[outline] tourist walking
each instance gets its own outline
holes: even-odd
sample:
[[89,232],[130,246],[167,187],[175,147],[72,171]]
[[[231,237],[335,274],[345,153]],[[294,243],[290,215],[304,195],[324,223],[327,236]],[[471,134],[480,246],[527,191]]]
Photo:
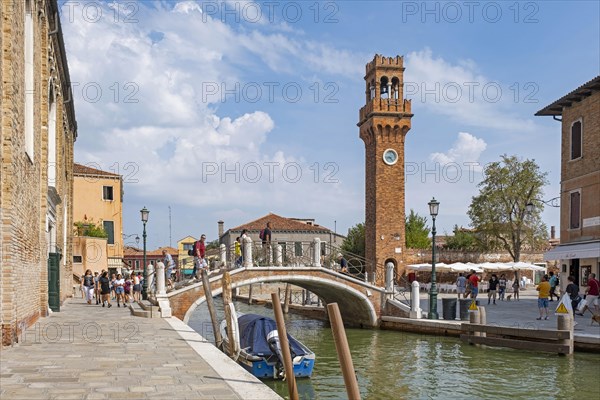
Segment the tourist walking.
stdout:
[[340,272],[344,273],[348,273],[348,264],[347,260],[343,257],[342,253],[338,253],[338,255],[337,256],[340,267]]
[[507,284],[507,280],[505,274],[501,274],[501,275],[498,281],[498,288],[499,300],[504,301]]
[[206,237],[203,233],[199,241],[195,242],[194,247],[194,260],[193,277],[198,279],[198,272],[207,265],[204,259],[206,252],[206,247],[205,243]]
[[240,237],[237,237],[234,244],[235,267],[238,268],[242,266],[242,255],[241,248]]
[[94,273],[94,294],[96,301],[96,305],[100,304],[100,297],[101,299],[100,290],[100,285],[99,281],[100,277],[98,272],[96,270]]
[[271,238],[272,234],[270,222],[267,222],[265,228],[259,233],[259,237],[262,242],[262,249],[263,255],[262,253],[263,264],[265,265],[269,264],[269,257],[271,245]]
[[548,298],[550,294],[551,285],[548,281],[548,276],[544,275],[542,278],[542,280],[536,288],[538,292],[538,302],[539,316],[536,320],[541,320],[543,319],[548,320],[548,307],[549,303]]
[[555,291],[558,285],[558,279],[554,272],[550,271],[549,274],[550,293],[550,297],[549,301],[553,301],[553,297],[555,296],[558,301],[561,297],[559,295],[555,293]]
[[115,288],[116,290],[115,284],[116,278],[116,274],[113,273],[111,276],[110,283],[110,285],[111,299],[115,299],[116,297],[116,293]]
[[172,276],[173,271],[175,267],[175,265],[174,261],[172,257],[164,248],[162,252],[164,259],[163,263],[166,265],[165,276],[166,280],[165,281],[168,288],[172,288],[173,287]]
[[459,300],[460,298],[465,295],[467,279],[463,276],[463,273],[459,273],[459,275],[455,283],[457,288],[457,296]]
[[94,277],[91,270],[87,269],[82,279],[82,285],[84,294],[88,304],[91,304],[91,301],[93,296],[94,288],[95,288]]
[[122,276],[121,274],[118,274],[114,282],[116,298],[118,307],[120,307],[122,302],[124,307],[125,306],[124,293],[125,280]]
[[130,303],[131,301],[132,285],[133,287],[132,280],[132,274],[131,274],[125,279],[124,292],[124,302],[126,303]]
[[108,271],[103,271],[103,272],[99,280],[100,290],[101,295],[102,299],[102,307],[105,307],[107,303],[108,304],[108,308],[112,307],[111,302],[110,304],[111,296],[110,280],[108,276]]
[[141,283],[140,274],[135,274],[134,272],[132,281],[133,283],[133,298],[134,302],[136,301],[140,301],[141,299]]
[[571,300],[572,304],[573,312],[576,313],[578,308],[579,303],[581,300],[581,298],[579,294],[579,287],[578,285],[574,283],[574,277],[569,275],[568,279],[568,283],[566,288],[566,292]]
[[496,274],[492,274],[492,275],[489,281],[488,294],[488,304],[490,304],[490,300],[494,299],[493,300],[493,303],[495,306],[496,302],[497,289],[499,281]]
[[516,273],[512,284],[513,292],[513,296],[516,301],[520,300],[519,299],[519,294],[520,288],[518,276]]
[[471,270],[471,274],[468,279],[470,284],[471,292],[471,297],[472,299],[476,299],[478,294],[478,284],[480,280],[475,271],[476,270]]
[[592,315],[598,315],[598,303],[597,305],[599,294],[600,284],[596,277],[595,273],[590,273],[588,277],[588,287],[585,292],[584,299],[586,300],[586,304],[578,315],[584,316],[585,311],[589,309]]

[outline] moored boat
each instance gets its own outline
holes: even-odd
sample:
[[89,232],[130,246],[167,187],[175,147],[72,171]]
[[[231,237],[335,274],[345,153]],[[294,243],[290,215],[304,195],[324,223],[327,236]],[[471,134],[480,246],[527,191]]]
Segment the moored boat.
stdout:
[[[239,340],[239,345],[233,346],[239,351],[237,362],[256,377],[264,379],[280,379],[284,378],[283,358],[275,321],[271,318],[255,314],[234,313],[234,324],[237,319],[237,328],[234,332],[234,340]],[[315,355],[309,348],[295,338],[288,334],[288,340],[293,363],[293,370],[296,378],[310,377],[314,368]],[[226,320],[221,322],[220,328],[225,348],[229,348]]]

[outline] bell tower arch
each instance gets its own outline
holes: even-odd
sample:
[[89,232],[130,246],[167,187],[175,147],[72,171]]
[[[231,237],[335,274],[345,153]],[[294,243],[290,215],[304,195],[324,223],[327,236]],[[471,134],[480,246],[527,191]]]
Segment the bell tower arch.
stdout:
[[[367,260],[376,263],[367,271],[371,277],[376,266],[382,268],[386,262],[392,261],[396,268],[397,273],[404,268],[403,261],[405,246],[405,200],[404,149],[405,137],[411,126],[411,101],[403,99],[403,56],[387,57],[375,55],[374,59],[366,65],[365,85],[365,105],[359,110],[359,134],[365,145],[366,185],[365,191],[366,201],[365,235]],[[383,285],[384,273],[377,275],[377,284]]]

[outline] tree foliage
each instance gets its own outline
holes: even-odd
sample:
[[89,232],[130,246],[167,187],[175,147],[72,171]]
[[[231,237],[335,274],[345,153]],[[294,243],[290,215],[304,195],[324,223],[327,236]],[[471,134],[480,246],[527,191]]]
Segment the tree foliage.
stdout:
[[406,248],[421,249],[429,248],[431,245],[431,241],[429,238],[429,234],[430,230],[427,226],[427,218],[420,216],[411,209],[410,214],[406,217],[405,226]]
[[348,233],[341,246],[342,251],[365,257],[365,223],[359,223],[353,227],[348,229]]
[[[484,168],[484,180],[478,184],[480,191],[478,196],[473,197],[468,213],[472,227],[476,230],[479,240],[488,250],[501,249],[508,251],[514,261],[519,261],[522,249],[526,246],[534,248],[547,238],[547,230],[540,217],[543,210],[543,204],[535,199],[541,199],[543,194],[542,188],[547,182],[547,173],[541,172],[534,160],[526,160],[522,161],[515,156],[502,155],[501,161],[491,163]],[[532,212],[528,213],[526,207],[528,203],[532,203],[536,206]]]
[[445,246],[447,249],[471,251],[479,248],[477,239],[474,233],[456,225],[455,225],[453,229],[453,236],[449,236],[446,240]]
[[97,224],[92,221],[78,221],[74,223],[76,229],[75,234],[78,236],[82,236],[104,238],[108,238],[108,233],[106,232],[101,224]]

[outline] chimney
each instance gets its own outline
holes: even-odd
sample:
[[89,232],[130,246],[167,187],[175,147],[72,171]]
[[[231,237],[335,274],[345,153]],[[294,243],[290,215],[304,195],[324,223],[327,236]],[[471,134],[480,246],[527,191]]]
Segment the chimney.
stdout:
[[551,226],[550,233],[550,239],[555,239],[555,226]]
[[218,235],[219,239],[220,239],[224,232],[224,222],[220,220],[219,222],[218,220]]

